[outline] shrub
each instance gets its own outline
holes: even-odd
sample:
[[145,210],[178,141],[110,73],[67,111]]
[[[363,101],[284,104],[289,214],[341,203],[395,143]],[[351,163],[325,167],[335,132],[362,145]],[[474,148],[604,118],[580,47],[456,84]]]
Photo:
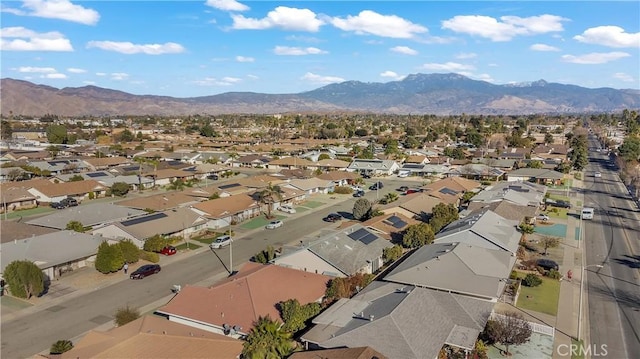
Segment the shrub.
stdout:
[[132,241],[127,239],[120,242],[118,244],[123,255],[125,263],[134,263],[138,261],[140,257],[140,250]]
[[143,246],[144,251],[158,252],[162,250],[169,242],[167,239],[162,236],[157,234],[152,237],[148,238],[145,242]]
[[561,276],[560,272],[554,269],[552,269],[546,272],[546,276],[552,279],[560,280]]
[[122,307],[117,310],[114,317],[114,320],[117,326],[122,326],[139,318],[140,314],[138,310],[134,308],[131,308],[127,305],[126,307]]
[[343,186],[337,186],[335,187],[334,188],[334,193],[339,194],[351,194],[353,191],[353,189],[349,187]]
[[526,286],[529,287],[534,287],[538,286],[542,284],[542,280],[538,275],[532,274],[531,273],[526,275],[522,283]]
[[517,271],[513,270],[514,271],[511,271],[509,278],[510,279],[514,280],[518,278],[518,274]]
[[89,192],[88,197],[89,200],[91,200],[95,199],[95,192],[91,191],[93,192]]
[[95,263],[95,268],[102,273],[105,274],[118,271],[124,264],[124,257],[119,245],[117,244],[110,245],[105,241],[103,241],[98,248]]
[[52,345],[50,349],[50,354],[52,355],[61,354],[70,350],[73,348],[73,343],[69,340],[59,340],[52,344]]
[[158,263],[160,260],[158,253],[146,251],[140,251],[139,253],[139,257],[141,260],[145,260],[152,263]]
[[33,262],[26,260],[15,260],[7,265],[4,271],[3,276],[13,296],[20,298],[28,299],[33,295],[38,295],[44,291],[45,287],[45,276],[39,267]]

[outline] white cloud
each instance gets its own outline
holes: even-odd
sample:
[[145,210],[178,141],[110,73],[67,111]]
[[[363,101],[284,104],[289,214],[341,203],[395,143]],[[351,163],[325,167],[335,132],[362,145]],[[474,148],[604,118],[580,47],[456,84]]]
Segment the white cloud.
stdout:
[[28,9],[27,10],[7,8],[2,9],[2,11],[21,16],[30,16],[65,20],[88,25],[94,25],[99,21],[100,17],[99,13],[92,9],[85,8],[82,6],[73,4],[67,0],[23,0],[22,8]]
[[220,10],[227,11],[246,11],[250,9],[249,7],[234,0],[207,0],[206,5]]
[[219,79],[212,77],[205,77],[204,79],[200,80],[193,81],[194,84],[201,86],[229,86],[242,80],[240,79],[231,77],[227,77],[220,79]]
[[300,47],[276,46],[273,51],[277,55],[287,55],[294,56],[309,55],[326,54],[327,52],[317,48],[313,47],[302,48]]
[[407,76],[403,75],[400,75],[395,72],[387,70],[381,73],[380,74],[381,77],[394,79],[395,80],[401,80]]
[[236,83],[242,81],[242,79],[233,77],[225,77],[221,79],[223,80],[221,81],[225,82],[230,83]]
[[373,11],[365,10],[360,12],[357,16],[348,16],[345,18],[336,17],[331,19],[331,23],[336,27],[344,31],[351,31],[360,35],[369,34],[382,37],[397,38],[411,38],[419,34],[429,32],[426,27],[416,24],[395,15],[382,15]]
[[454,56],[456,57],[454,58],[459,59],[470,59],[478,57],[476,53],[460,53]]
[[246,77],[252,80],[256,80],[260,78],[259,77],[255,75],[249,74],[247,75],[246,76]]
[[54,79],[65,79],[68,77],[64,74],[60,73],[53,73],[49,74],[46,74],[40,77],[43,77],[41,78]]
[[94,81],[83,81],[82,83],[86,85],[96,85],[96,82]]
[[293,41],[305,42],[310,43],[318,43],[323,42],[325,41],[315,37],[307,36],[294,35],[290,35],[286,37],[286,40]]
[[107,74],[102,72],[98,72],[94,74],[97,76],[98,76],[102,77],[107,75]]
[[495,80],[488,74],[478,74],[469,76],[479,80],[490,82],[494,82]]
[[472,65],[467,65],[458,63],[450,62],[445,63],[427,63],[420,67],[427,70],[442,71],[459,72],[473,70],[476,68]]
[[572,38],[580,42],[600,45],[617,48],[633,47],[637,48],[640,47],[640,32],[636,33],[626,33],[623,28],[616,26],[600,26],[598,27],[590,28],[584,31],[582,35],[577,35]]
[[624,82],[633,82],[635,81],[633,77],[625,73],[619,72],[618,73],[614,73],[612,77],[616,79],[620,80]]
[[238,56],[236,56],[236,61],[239,62],[253,62],[256,60],[252,57]]
[[124,73],[111,73],[110,76],[112,80],[114,80],[119,81],[128,79],[129,75],[130,74]]
[[19,67],[16,71],[23,73],[57,73],[56,69],[51,67]]
[[499,20],[493,17],[477,15],[459,15],[442,22],[442,28],[461,33],[488,38],[495,42],[502,41],[510,41],[514,36],[541,34],[546,33],[563,31],[562,22],[569,20],[559,16],[544,14],[546,15],[535,16],[524,18],[513,16],[502,16]]
[[312,72],[307,72],[307,73],[299,79],[303,80],[318,84],[327,84],[332,83],[343,82],[346,80],[344,79],[339,77],[331,76],[323,76],[311,73]]
[[630,54],[623,52],[610,52],[608,53],[591,53],[577,56],[571,55],[564,55],[561,57],[563,61],[571,63],[580,64],[601,64],[620,59],[625,57],[629,57]]
[[390,49],[390,50],[394,52],[409,55],[417,55],[418,53],[417,51],[409,47],[405,46],[397,46]]
[[556,51],[560,51],[560,49],[556,47],[544,44],[538,43],[530,46],[530,50],[536,51],[549,52]]
[[77,68],[67,68],[67,71],[71,73],[86,73],[87,71],[83,69]]
[[112,51],[127,54],[135,54],[142,53],[150,55],[171,54],[184,52],[185,50],[183,46],[179,44],[170,42],[163,44],[134,44],[130,42],[100,41],[89,41],[87,44],[87,48],[97,48],[108,51]]
[[231,15],[233,22],[232,29],[243,29],[260,30],[264,29],[277,28],[285,30],[317,32],[324,22],[318,18],[316,14],[312,11],[307,9],[301,9],[279,6],[268,13],[266,17],[261,19],[247,18],[238,14]]
[[69,40],[64,37],[61,33],[57,32],[38,33],[29,29],[22,27],[9,27],[0,29],[0,49],[3,51],[73,51],[73,48]]

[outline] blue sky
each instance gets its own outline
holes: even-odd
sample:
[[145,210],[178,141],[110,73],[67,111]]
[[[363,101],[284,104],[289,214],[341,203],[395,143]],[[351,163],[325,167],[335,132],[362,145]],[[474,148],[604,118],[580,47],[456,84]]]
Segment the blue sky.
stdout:
[[222,0],[182,1],[103,1],[27,0],[1,2],[0,21],[1,76],[62,88],[92,85],[134,93],[181,97],[204,96],[234,91],[273,93],[298,93],[341,81],[386,82],[398,80],[411,73],[456,73],[497,84],[516,83],[543,80],[587,87],[640,88],[640,1],[558,1],[548,2],[496,1],[248,1]]

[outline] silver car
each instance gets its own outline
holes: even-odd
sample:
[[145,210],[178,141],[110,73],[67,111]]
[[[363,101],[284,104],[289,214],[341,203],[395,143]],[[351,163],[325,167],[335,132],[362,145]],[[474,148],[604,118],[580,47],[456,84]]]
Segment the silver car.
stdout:
[[218,237],[210,244],[210,248],[213,249],[217,249],[221,248],[230,244],[232,240],[230,235],[224,235]]

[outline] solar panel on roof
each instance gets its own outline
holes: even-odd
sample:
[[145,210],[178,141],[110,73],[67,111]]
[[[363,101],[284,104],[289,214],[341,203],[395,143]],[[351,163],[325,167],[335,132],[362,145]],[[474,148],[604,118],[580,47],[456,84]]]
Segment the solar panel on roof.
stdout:
[[377,236],[371,233],[368,233],[367,235],[359,240],[360,241],[366,245],[370,244],[378,238]]
[[402,220],[398,217],[394,215],[386,219],[392,224],[396,224],[395,223]]
[[129,226],[143,223],[167,217],[168,216],[164,213],[157,213],[146,216],[140,217],[139,217],[129,220],[121,222],[121,224],[125,226]]
[[241,185],[237,183],[232,183],[234,184],[229,184],[220,186],[217,188],[222,189],[226,189],[236,187],[242,186]]
[[422,169],[424,166],[420,164],[406,164],[401,168],[406,169]]
[[453,195],[457,195],[455,194],[459,193],[449,188],[445,188],[447,187],[440,189],[439,192],[444,194]]
[[138,166],[126,166],[121,168],[125,171],[135,171],[139,170],[140,167]]
[[393,224],[393,227],[398,229],[401,228],[402,228],[408,224],[404,221],[400,220],[398,221]]
[[356,231],[348,235],[350,238],[357,241],[364,237],[369,233],[366,229],[362,228],[361,228]]
[[86,173],[87,176],[93,178],[104,177],[109,175],[103,172],[97,172],[95,173]]

